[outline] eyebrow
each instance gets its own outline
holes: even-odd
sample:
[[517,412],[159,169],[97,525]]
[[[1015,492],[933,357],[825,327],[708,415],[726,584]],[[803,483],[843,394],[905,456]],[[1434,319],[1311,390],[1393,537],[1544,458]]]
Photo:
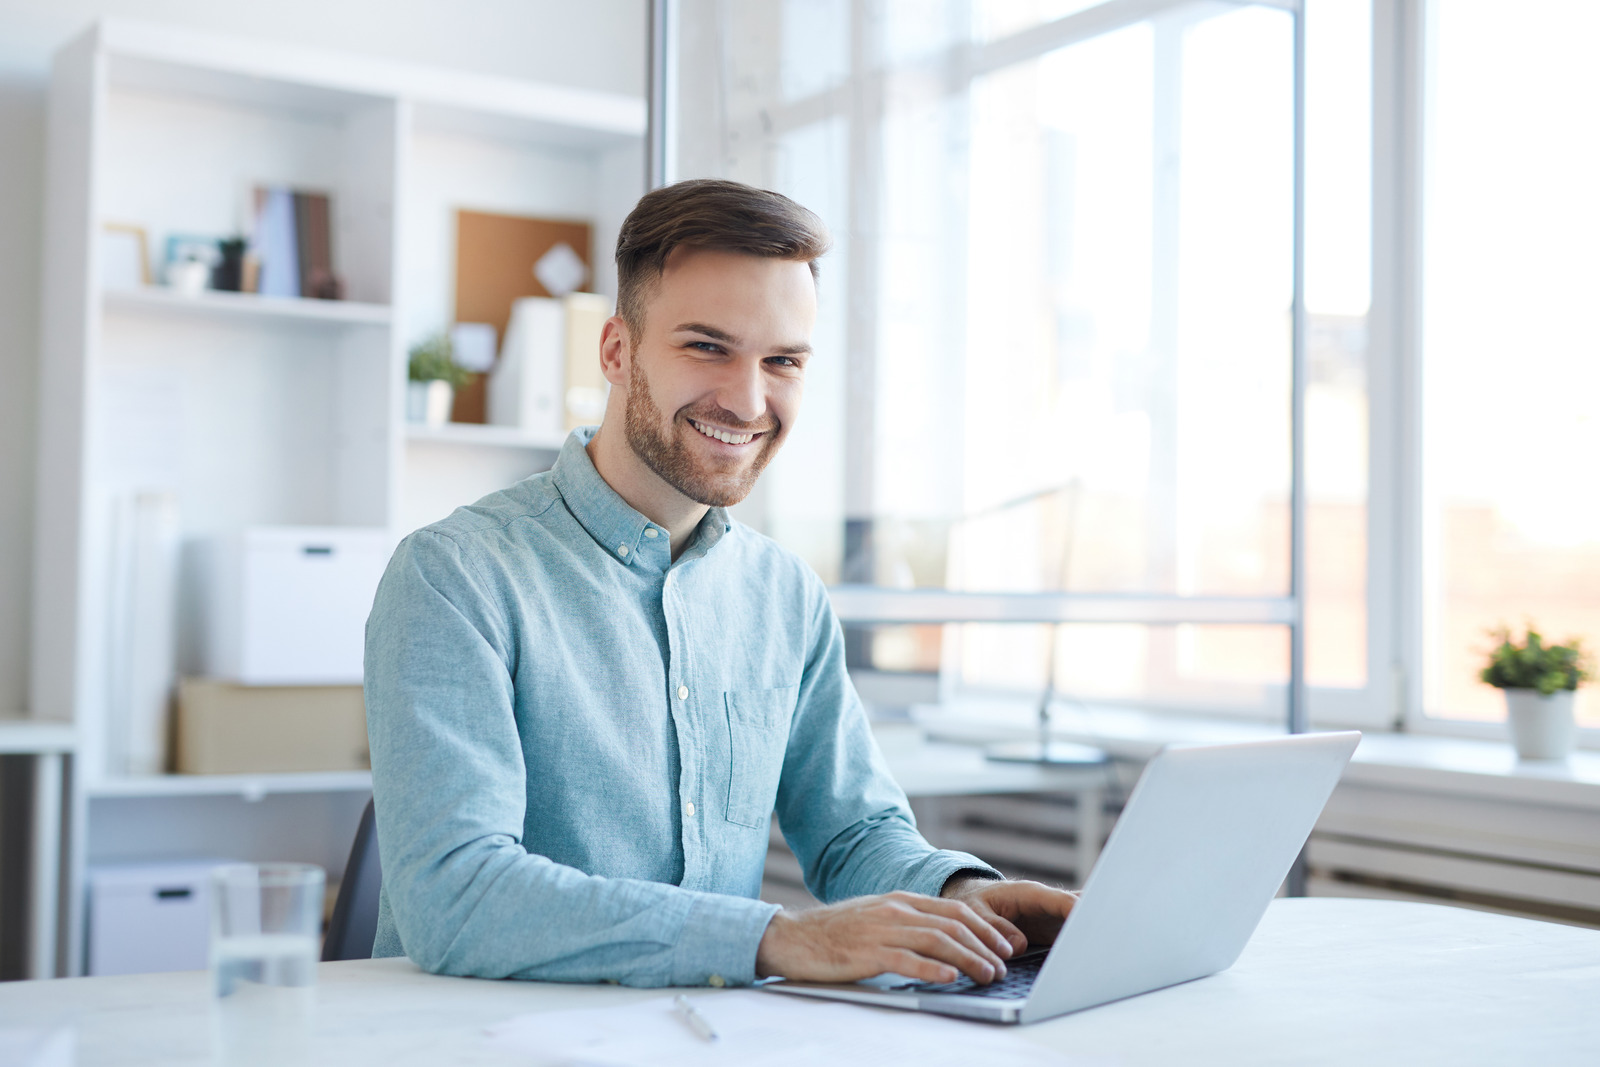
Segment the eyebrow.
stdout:
[[[692,322],[677,325],[674,332],[695,333],[734,347],[740,347],[740,339],[717,327],[702,323]],[[773,354],[790,355],[808,355],[812,353],[812,346],[807,343],[793,345],[779,346],[772,350]]]

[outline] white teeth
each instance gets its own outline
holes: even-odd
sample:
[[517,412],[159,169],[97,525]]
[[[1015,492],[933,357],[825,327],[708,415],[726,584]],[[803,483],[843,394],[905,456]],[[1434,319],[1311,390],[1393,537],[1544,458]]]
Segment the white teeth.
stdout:
[[755,434],[735,434],[702,425],[689,419],[691,425],[704,435],[728,444],[741,445],[747,443],[754,438]]

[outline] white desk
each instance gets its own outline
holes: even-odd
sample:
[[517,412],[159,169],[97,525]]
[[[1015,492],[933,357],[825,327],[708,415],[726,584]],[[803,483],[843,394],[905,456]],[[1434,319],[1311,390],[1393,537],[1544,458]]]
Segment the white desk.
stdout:
[[[1019,1029],[1025,1037],[1051,1048],[1124,1065],[1373,1064],[1486,1064],[1593,1065],[1600,1051],[1600,932],[1430,905],[1377,901],[1304,899],[1276,901],[1238,965],[1219,976]],[[655,996],[661,991],[444,978],[424,974],[404,959],[321,964],[318,1040],[324,1063],[342,1066],[519,1063],[483,1045],[483,1027],[523,1012],[598,1005]],[[210,1062],[205,974],[189,973],[0,984],[0,1026],[76,1024],[79,1067],[200,1064]]]

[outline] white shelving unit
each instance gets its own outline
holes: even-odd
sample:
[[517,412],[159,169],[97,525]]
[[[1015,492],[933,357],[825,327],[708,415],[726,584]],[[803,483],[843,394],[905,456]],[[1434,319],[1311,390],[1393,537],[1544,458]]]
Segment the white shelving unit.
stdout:
[[[398,537],[493,489],[550,465],[560,444],[496,426],[413,427],[404,422],[405,352],[411,341],[452,321],[455,209],[590,220],[599,291],[615,292],[608,252],[622,218],[644,188],[645,101],[119,20],[105,20],[64,47],[55,59],[50,100],[35,604],[31,715],[69,729],[76,744],[69,775],[60,920],[32,933],[58,974],[80,974],[84,955],[84,870],[90,863],[208,856],[319,861],[337,878],[371,779],[365,773],[129,778],[108,756],[111,512],[118,494],[159,489],[176,493],[185,546],[247,524],[383,526]],[[212,292],[189,298],[161,288],[102,289],[99,238],[106,223],[142,226],[157,257],[167,235],[240,233],[252,186],[267,183],[326,190],[332,194],[334,263],[349,300],[319,301]],[[180,609],[179,672],[197,672],[198,623]]]
[[309,793],[371,792],[371,774],[366,771],[256,774],[179,775],[141,776],[102,779],[88,786],[87,791],[92,799],[170,797],[208,797],[235,796],[256,802],[274,794]]
[[437,426],[410,424],[406,427],[408,439],[415,442],[441,442],[475,446],[558,451],[565,439],[529,434],[515,427],[453,423]]

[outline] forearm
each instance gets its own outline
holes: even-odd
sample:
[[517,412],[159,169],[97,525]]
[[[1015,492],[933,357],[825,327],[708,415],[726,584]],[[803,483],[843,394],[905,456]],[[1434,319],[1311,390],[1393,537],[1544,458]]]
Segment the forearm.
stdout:
[[575,982],[609,980],[637,986],[743,984],[753,980],[756,950],[776,906],[742,898],[694,892],[651,881],[591,877],[507,843],[485,843],[456,850],[430,868],[384,872],[397,929],[410,958],[429,971],[446,974]]
[[966,868],[957,871],[946,880],[937,895],[948,898],[958,898],[964,893],[1005,879],[998,872],[991,869],[979,870]]
[[805,868],[807,885],[818,898],[828,902],[900,890],[938,896],[956,872],[982,873],[997,879],[1001,875],[976,857],[960,852],[934,849],[906,819],[890,814],[861,820],[832,839]]

